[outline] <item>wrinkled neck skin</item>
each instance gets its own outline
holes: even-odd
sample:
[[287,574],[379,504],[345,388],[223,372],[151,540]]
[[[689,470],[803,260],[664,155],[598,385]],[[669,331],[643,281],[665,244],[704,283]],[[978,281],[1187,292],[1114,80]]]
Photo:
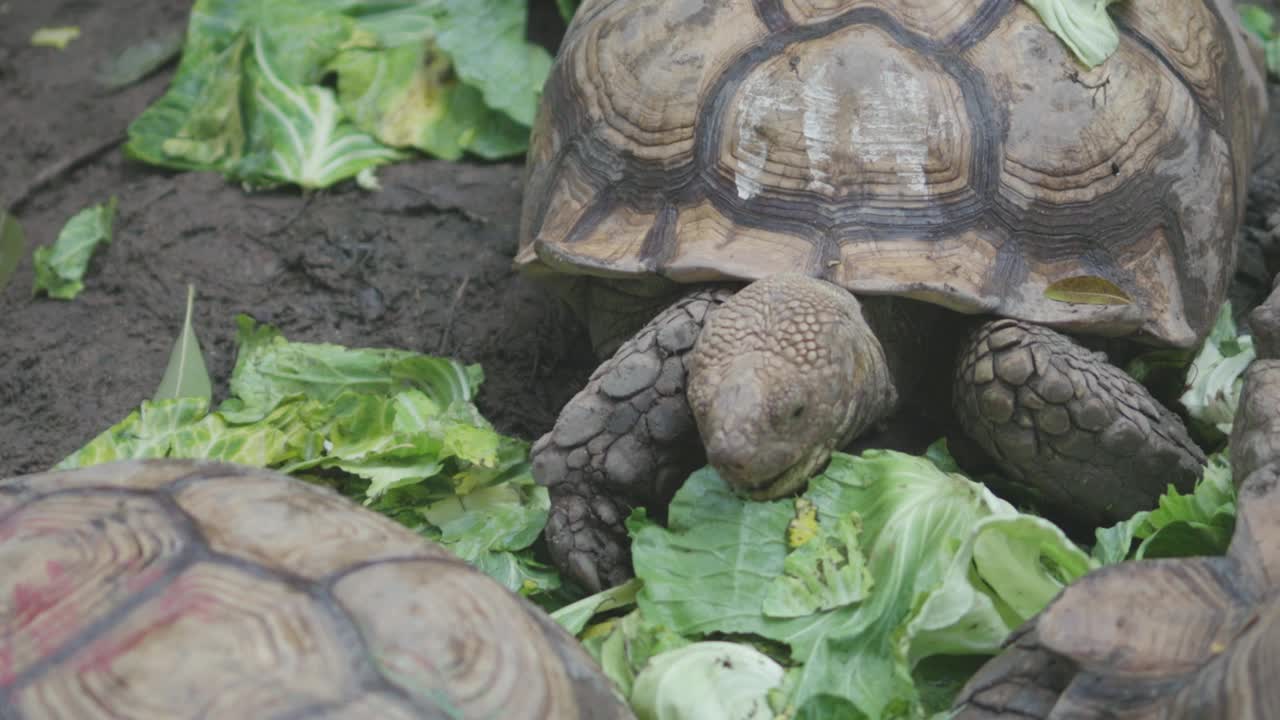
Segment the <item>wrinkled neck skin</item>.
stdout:
[[897,396],[881,344],[864,319],[859,303],[848,291],[821,280],[799,275],[777,275],[749,284],[711,314],[691,354],[687,395],[711,465],[738,491],[754,499],[772,499],[796,492],[827,462],[833,450],[844,445],[893,410]]

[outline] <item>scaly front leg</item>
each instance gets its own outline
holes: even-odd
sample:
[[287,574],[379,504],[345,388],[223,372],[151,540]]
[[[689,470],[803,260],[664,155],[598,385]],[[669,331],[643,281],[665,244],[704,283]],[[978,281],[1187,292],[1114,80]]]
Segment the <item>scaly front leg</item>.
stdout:
[[730,290],[702,289],[692,292],[663,311],[598,368],[585,387],[563,409],[553,429],[536,442],[531,452],[535,480],[549,488],[552,506],[545,532],[555,565],[593,592],[624,582],[632,576],[625,520],[634,507],[666,503],[683,480],[705,460],[686,395],[689,356],[710,310],[732,295]]

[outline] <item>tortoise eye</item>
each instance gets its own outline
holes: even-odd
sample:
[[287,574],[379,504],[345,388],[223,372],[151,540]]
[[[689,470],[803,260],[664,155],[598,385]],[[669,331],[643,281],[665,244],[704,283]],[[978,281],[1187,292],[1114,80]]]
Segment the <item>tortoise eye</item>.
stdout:
[[803,404],[799,405],[792,411],[791,416],[792,419],[797,419],[801,417],[805,414],[807,407]]

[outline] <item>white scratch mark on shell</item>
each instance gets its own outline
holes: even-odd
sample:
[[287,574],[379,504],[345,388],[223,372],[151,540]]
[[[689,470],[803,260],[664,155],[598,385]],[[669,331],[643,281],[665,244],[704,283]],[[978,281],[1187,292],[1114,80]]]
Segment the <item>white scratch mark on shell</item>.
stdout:
[[834,80],[831,76],[832,63],[820,64],[803,87],[802,95],[803,115],[803,129],[809,172],[809,190],[829,194],[835,193],[829,169],[838,150],[835,146],[838,120],[839,102]]
[[761,176],[768,161],[770,141],[762,130],[771,115],[776,115],[782,108],[782,104],[771,93],[771,88],[767,87],[768,78],[761,74],[750,77],[740,94],[745,100],[745,106],[739,115],[737,132],[738,140],[735,156],[739,162],[739,170],[735,175],[736,190],[740,199],[749,200],[762,190]]
[[886,68],[880,75],[880,87],[869,87],[859,91],[858,116],[851,120],[850,136],[854,149],[866,163],[872,164],[886,157],[893,157],[897,175],[904,185],[916,194],[928,194],[925,164],[928,158],[930,128],[928,98],[921,80],[910,73],[894,68]]

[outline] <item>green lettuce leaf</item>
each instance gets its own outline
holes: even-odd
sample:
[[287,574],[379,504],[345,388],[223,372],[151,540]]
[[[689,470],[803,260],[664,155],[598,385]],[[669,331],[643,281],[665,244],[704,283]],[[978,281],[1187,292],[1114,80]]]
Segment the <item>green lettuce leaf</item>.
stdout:
[[1265,55],[1265,62],[1268,73],[1274,76],[1280,75],[1280,37],[1274,32],[1275,20],[1269,11],[1259,6],[1250,4],[1240,4],[1237,8],[1244,27],[1258,37],[1263,47]]
[[545,524],[550,506],[548,492],[531,479],[527,443],[498,434],[471,403],[483,377],[478,367],[395,349],[350,349],[335,345],[289,342],[276,329],[238,317],[240,348],[230,383],[232,395],[211,413],[205,397],[152,400],[61,462],[58,468],[72,468],[129,458],[170,457],[213,459],[277,469],[327,484],[440,543],[511,589],[536,599],[554,598],[561,585],[558,575],[534,556],[533,545]]
[[631,704],[640,720],[771,720],[774,716],[768,701],[769,692],[782,683],[785,671],[782,666],[766,655],[747,645],[720,641],[702,641],[654,655],[635,680],[631,696]]
[[[858,541],[861,521],[856,512],[836,519],[834,526],[821,526],[815,537],[808,539],[786,555],[783,565],[783,574],[771,583],[762,605],[763,612],[770,617],[801,617],[822,610],[829,610],[861,601],[867,596],[873,583]],[[797,501],[798,519],[802,519],[811,503],[802,498]]]
[[641,582],[634,578],[627,582],[581,599],[551,613],[551,617],[559,623],[569,632],[576,635],[582,631],[593,616],[605,612],[634,605],[636,596],[641,586]]
[[487,158],[512,157],[524,152],[538,97],[552,61],[548,53],[524,40],[526,0],[433,0],[385,3],[361,0],[197,0],[192,11],[181,62],[169,91],[131,124],[126,151],[136,159],[166,167],[215,170],[253,186],[292,184],[305,188],[323,188],[353,176],[369,187],[373,168],[408,156],[400,149],[415,148],[451,160],[468,151]]
[[409,351],[394,349],[352,349],[337,345],[289,342],[275,329],[243,315],[237,318],[239,351],[230,382],[232,397],[220,408],[227,417],[243,424],[260,420],[286,397],[303,396],[322,402],[332,402],[345,392],[385,397],[400,389],[418,389],[438,408],[457,402],[470,403],[484,377],[479,366],[463,366],[450,360],[428,357]]
[[[1141,512],[1111,527],[1098,529],[1092,555],[1101,564],[1111,564],[1129,560],[1152,558],[1225,554],[1234,530],[1236,513],[1236,498],[1227,449],[1210,456],[1203,475],[1189,495],[1180,494],[1172,485],[1161,498],[1155,510]],[[1136,539],[1141,541],[1136,548],[1132,546]]]
[[451,57],[460,78],[467,84],[480,89],[486,104],[524,126],[532,126],[541,90],[552,64],[551,56],[541,47],[525,42],[527,0],[443,0],[446,11],[440,26],[437,40],[441,49]]
[[[842,716],[895,717],[925,711],[915,671],[927,659],[946,655],[995,654],[1009,632],[1041,609],[1061,588],[1097,565],[1056,527],[1041,518],[1022,514],[975,482],[940,469],[931,459],[884,451],[867,451],[857,458],[837,453],[802,498],[815,507],[818,530],[808,541],[788,544],[788,530],[805,512],[790,501],[748,502],[738,497],[710,468],[694,473],[672,502],[668,529],[646,523],[634,533],[633,555],[636,574],[645,583],[637,598],[643,620],[690,638],[721,633],[746,634],[784,643],[790,652],[779,703],[796,717]],[[801,567],[820,574],[795,582]],[[864,584],[852,593],[851,577]],[[812,606],[810,614],[793,614]]]
[[344,118],[333,91],[323,86],[307,85],[284,74],[285,66],[277,61],[288,56],[284,50],[269,52],[270,40],[259,28],[253,36],[253,53],[245,68],[248,90],[246,108],[255,120],[250,126],[249,144],[253,151],[244,160],[241,171],[258,181],[291,183],[307,189],[324,188],[371,168],[403,157],[400,153],[384,146]]
[[86,445],[65,458],[54,467],[59,470],[70,469],[130,459],[162,458],[169,455],[175,439],[181,431],[188,429],[207,414],[208,402],[202,398],[179,398],[159,401],[143,401],[140,408],[132,412],[121,421],[98,435]]
[[49,297],[70,300],[83,290],[83,278],[93,253],[99,244],[111,242],[117,199],[113,196],[107,203],[96,205],[79,212],[66,223],[52,245],[38,248],[33,253],[35,276],[33,294],[43,290]]
[[1216,322],[1191,364],[1186,377],[1186,388],[1180,400],[1194,419],[1211,426],[1223,435],[1229,435],[1243,384],[1243,374],[1256,355],[1251,335],[1239,333],[1232,317],[1231,303],[1227,302],[1221,308]]
[[1107,13],[1107,6],[1118,0],[1025,0],[1037,13],[1048,28],[1064,42],[1081,62],[1091,68],[1101,64],[1115,51],[1119,43],[1119,33],[1114,22]]
[[582,634],[583,646],[593,657],[624,697],[630,698],[637,677],[655,655],[688,646],[693,642],[663,626],[647,621],[637,609],[620,618],[608,620],[587,628]]

